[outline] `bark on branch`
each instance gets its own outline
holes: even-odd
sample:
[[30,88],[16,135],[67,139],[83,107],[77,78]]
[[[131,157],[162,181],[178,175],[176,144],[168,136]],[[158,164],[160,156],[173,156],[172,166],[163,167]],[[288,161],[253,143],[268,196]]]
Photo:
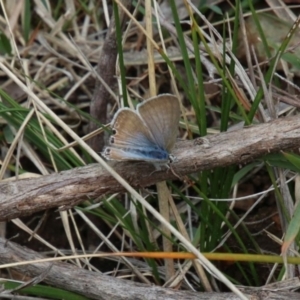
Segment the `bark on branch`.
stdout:
[[[267,123],[249,127],[234,131],[222,133],[201,139],[178,142],[173,152],[179,161],[173,163],[172,167],[176,174],[184,175],[218,167],[223,167],[235,164],[240,164],[252,161],[266,154],[286,150],[300,148],[300,116],[294,116],[280,119]],[[55,207],[69,208],[88,198],[97,198],[112,193],[125,191],[123,187],[106,171],[98,163],[42,177],[8,182],[4,181],[0,182],[0,221],[7,220],[31,214],[35,212]],[[112,164],[115,170],[134,187],[145,187],[164,180],[176,179],[175,175],[169,170],[156,171],[153,165],[142,162],[119,162]]]
[[[114,300],[123,299],[186,299],[193,300],[199,299],[199,293],[194,292],[173,290],[157,286],[152,286],[131,281],[122,280],[117,278],[86,270],[64,262],[57,262],[53,263],[45,262],[14,267],[13,269],[28,276],[35,277],[45,273],[45,277],[43,281],[53,286],[75,292],[90,298],[99,300],[116,299]],[[37,260],[43,258],[40,254],[30,249],[18,245],[0,238],[0,264],[19,262],[30,260]],[[232,299],[237,299],[239,298],[231,294]],[[212,299],[208,296],[202,299]]]
[[[120,300],[131,299],[162,300],[166,299],[175,300],[183,299],[190,300],[222,300],[227,299],[236,300],[240,298],[232,293],[207,293],[187,291],[166,288],[158,286],[152,286],[127,280],[123,280],[109,276],[79,268],[69,263],[61,262],[45,262],[13,267],[13,269],[28,276],[35,277],[43,275],[43,281],[50,285],[80,294],[92,299],[103,300],[109,299]],[[299,278],[296,277],[285,282],[274,283],[269,286],[244,290],[244,295],[251,299],[277,300],[280,299],[299,299],[299,293],[285,291],[293,288],[299,286]],[[0,239],[0,265],[31,260],[37,260],[43,258],[40,254],[32,250],[1,238]],[[281,286],[283,291],[279,291]]]

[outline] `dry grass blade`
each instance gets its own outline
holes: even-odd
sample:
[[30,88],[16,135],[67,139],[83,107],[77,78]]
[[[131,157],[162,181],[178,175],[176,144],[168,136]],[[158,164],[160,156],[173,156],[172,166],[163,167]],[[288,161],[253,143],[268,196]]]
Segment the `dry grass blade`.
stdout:
[[3,160],[2,166],[0,172],[0,179],[2,179],[5,171],[6,171],[8,164],[18,143],[19,143],[19,140],[22,135],[25,128],[27,124],[32,117],[34,113],[34,110],[31,110],[28,114],[22,125],[19,130],[15,136],[14,140],[6,156],[4,162]]

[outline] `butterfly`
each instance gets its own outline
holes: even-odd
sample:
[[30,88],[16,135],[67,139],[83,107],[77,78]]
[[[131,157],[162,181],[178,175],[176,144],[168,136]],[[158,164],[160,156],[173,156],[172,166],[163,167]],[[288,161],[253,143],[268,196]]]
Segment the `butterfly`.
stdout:
[[127,161],[144,161],[153,163],[156,165],[166,164],[174,159],[171,153],[177,137],[180,114],[180,107],[178,98],[169,94],[161,94],[161,95],[151,98],[137,105],[136,110],[125,108],[119,109],[115,115],[111,123],[113,134],[109,140],[109,145],[103,149],[102,155],[108,160]]

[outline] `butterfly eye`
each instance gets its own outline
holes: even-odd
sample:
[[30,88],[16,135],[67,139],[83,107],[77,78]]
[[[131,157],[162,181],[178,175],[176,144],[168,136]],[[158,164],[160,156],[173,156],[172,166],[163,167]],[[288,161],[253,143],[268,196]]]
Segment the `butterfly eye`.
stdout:
[[104,155],[110,155],[111,149],[110,148],[106,148],[104,152]]
[[167,162],[171,163],[176,162],[178,161],[177,157],[171,154],[169,156],[169,161]]
[[112,130],[113,134],[116,134],[117,133],[116,129],[114,129]]

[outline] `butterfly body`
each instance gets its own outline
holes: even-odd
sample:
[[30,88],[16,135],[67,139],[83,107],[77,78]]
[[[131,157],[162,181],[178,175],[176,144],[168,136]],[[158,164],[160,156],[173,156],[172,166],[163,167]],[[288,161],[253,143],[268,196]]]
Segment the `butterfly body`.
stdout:
[[150,162],[157,164],[166,164],[170,159],[170,153],[176,140],[177,133],[180,114],[180,106],[177,98],[172,95],[164,94],[159,96],[149,99],[138,105],[136,111],[126,108],[122,108],[117,112],[112,121],[112,126],[114,134],[110,137],[109,146],[105,148],[102,154],[106,159],[123,161],[126,160],[134,160]]

